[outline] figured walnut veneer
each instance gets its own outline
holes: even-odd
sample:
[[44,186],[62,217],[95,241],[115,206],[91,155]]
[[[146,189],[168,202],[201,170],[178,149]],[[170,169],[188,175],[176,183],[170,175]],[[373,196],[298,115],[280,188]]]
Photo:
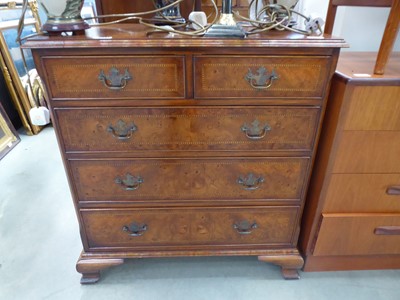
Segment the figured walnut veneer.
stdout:
[[147,36],[147,27],[127,24],[88,29],[84,36],[60,37],[39,37],[28,41],[25,46],[32,48],[35,61],[48,93],[53,121],[67,173],[80,225],[83,251],[77,265],[78,272],[82,273],[82,283],[92,283],[98,280],[102,269],[123,263],[123,259],[145,257],[247,255],[258,256],[259,260],[281,266],[283,276],[288,279],[297,278],[304,261],[296,248],[305,196],[319,135],[330,79],[334,71],[339,50],[344,44],[342,40],[330,37],[311,39],[298,34],[275,31],[242,39],[212,39],[159,34]]

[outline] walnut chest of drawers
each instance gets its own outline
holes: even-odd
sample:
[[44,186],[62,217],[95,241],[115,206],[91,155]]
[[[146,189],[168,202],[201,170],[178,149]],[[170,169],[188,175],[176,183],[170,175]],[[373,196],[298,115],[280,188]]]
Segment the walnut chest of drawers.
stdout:
[[343,40],[331,38],[307,38],[301,35],[277,32],[254,36],[242,40],[230,39],[191,38],[161,34],[147,36],[145,28],[134,25],[121,25],[87,30],[85,36],[35,38],[26,44],[33,52],[36,65],[45,84],[50,101],[52,116],[76,208],[84,250],[76,266],[82,276],[82,283],[91,283],[99,279],[101,269],[120,264],[127,258],[179,256],[234,255],[255,255],[262,261],[281,265],[284,278],[298,278],[297,270],[304,264],[297,247],[304,200],[317,143],[329,85]]

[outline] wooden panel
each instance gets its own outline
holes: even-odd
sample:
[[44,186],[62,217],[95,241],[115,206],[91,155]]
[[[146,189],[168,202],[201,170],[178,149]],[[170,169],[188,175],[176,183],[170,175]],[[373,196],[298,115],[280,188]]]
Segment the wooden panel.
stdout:
[[[76,56],[54,58],[50,57],[43,58],[46,69],[46,75],[49,86],[50,93],[54,101],[60,98],[73,99],[89,98],[106,99],[121,99],[128,98],[132,99],[145,98],[185,98],[184,60],[184,56],[124,56],[120,57],[116,56],[94,56],[90,57]],[[113,78],[117,78],[124,76],[126,71],[130,74],[131,79],[119,81],[113,84],[111,80],[107,80],[107,85],[121,86],[125,87],[118,89],[113,89],[106,86],[99,78],[102,71],[110,78],[112,68],[116,68],[119,73],[115,74]]]
[[[70,161],[71,169],[74,176],[79,199],[90,201],[134,201],[139,202],[146,201],[148,205],[154,205],[161,201],[176,200],[209,200],[218,201],[254,199],[268,200],[283,199],[300,199],[305,182],[309,159],[305,158],[265,158],[263,159],[170,159],[166,160],[154,159],[128,160],[106,160]],[[121,184],[120,180],[127,180],[127,174],[142,178],[143,183],[137,185],[137,189],[130,188],[136,184]],[[262,177],[264,182],[255,182],[253,186],[247,186],[243,183],[239,183],[240,179],[248,179],[249,174],[253,174],[255,179]]]
[[[117,210],[106,209],[102,210],[81,210],[89,247],[92,250],[111,247],[151,249],[156,245],[158,250],[176,247],[191,247],[195,250],[225,245],[236,246],[253,246],[257,245],[266,247],[287,246],[292,246],[298,211],[298,207],[256,207],[254,208],[194,208],[190,210],[186,208],[180,209],[153,209],[135,210],[131,209]],[[125,226],[129,227],[135,221],[139,227],[145,226],[146,230],[142,232],[140,236],[131,236],[129,232],[122,230]],[[250,229],[248,234],[239,234],[235,226],[247,221],[250,225],[257,224]]]
[[[350,213],[365,212],[400,212],[400,174],[333,174],[330,180],[323,211],[326,213],[335,213],[346,212]],[[388,192],[388,188],[399,186],[399,191],[398,195]]]
[[[155,150],[159,151],[172,150],[208,150],[243,151],[286,150],[312,150],[319,118],[319,107],[309,108],[295,107],[291,108],[267,107],[228,108],[218,107],[181,107],[169,108],[158,108],[68,109],[55,109],[64,140],[66,151],[114,151]],[[117,126],[120,119],[127,125],[135,126],[135,131],[126,133],[127,137],[122,139],[116,136],[122,135],[122,126]],[[110,131],[110,124],[115,130]],[[255,120],[260,123],[254,125]]]
[[[111,1],[107,0],[96,0],[97,8],[99,9],[99,13],[103,15],[114,14],[134,13],[147,11],[154,10],[154,6],[153,1],[145,0],[128,1],[124,0],[115,0]],[[192,10],[194,4],[194,0],[186,0],[180,4],[181,12],[182,16],[186,18]],[[110,21],[115,19],[110,18],[106,18],[105,21]],[[150,14],[143,17],[152,17],[154,14]]]
[[347,119],[344,126],[344,130],[395,130],[400,131],[400,86],[359,86],[354,88],[353,95],[350,102]]
[[341,141],[339,146],[333,171],[335,173],[396,173],[400,172],[400,131],[386,131],[382,132],[376,131],[348,131],[343,133]]
[[303,270],[304,272],[325,271],[333,271],[356,270],[369,270],[392,269],[400,269],[400,255],[380,255],[338,256],[314,256],[310,255],[306,257],[306,263]]
[[[195,97],[200,98],[213,98],[240,97],[262,98],[277,97],[283,98],[290,97],[322,97],[326,83],[323,79],[327,78],[330,65],[330,61],[328,57],[311,57],[313,58],[290,56],[286,57],[272,56],[205,56],[201,57],[195,57]],[[265,75],[268,79],[274,69],[277,77],[269,88],[261,89],[252,87],[246,77],[250,71],[258,78]],[[263,67],[268,71],[264,75],[257,72]],[[264,84],[268,85],[269,79]]]
[[386,254],[400,254],[400,234],[394,235],[378,235],[374,233],[376,228],[384,226],[400,226],[400,214],[323,214],[323,218],[317,241],[313,255],[317,256],[330,255],[363,255]]

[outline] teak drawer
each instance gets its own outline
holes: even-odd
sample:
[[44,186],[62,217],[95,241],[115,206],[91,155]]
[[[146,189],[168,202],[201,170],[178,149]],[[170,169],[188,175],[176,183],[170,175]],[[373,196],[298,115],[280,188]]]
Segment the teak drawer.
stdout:
[[400,213],[400,173],[395,174],[333,174],[330,179],[324,207],[324,212],[329,213],[338,213],[343,212],[356,213],[367,212]]
[[118,57],[96,56],[70,56],[66,57],[42,57],[48,83],[48,89],[53,101],[59,99],[114,99],[163,99],[185,98],[185,67],[184,56],[122,56]]
[[338,148],[335,161],[334,162],[333,173],[400,173],[400,131],[345,131],[342,135]]
[[319,98],[323,96],[330,67],[330,57],[281,56],[202,56],[194,58],[195,77],[194,82],[195,98],[293,98],[312,97]]
[[79,200],[84,201],[132,201],[141,202],[146,201],[147,205],[151,205],[160,201],[174,200],[178,201],[191,200],[212,200],[216,202],[236,199],[241,200],[251,199],[270,200],[300,200],[306,180],[309,162],[309,158],[274,158],[234,159],[199,159],[147,159],[117,160],[70,160],[69,164],[72,172]]
[[158,151],[179,150],[195,150],[210,151],[214,150],[233,151],[293,150],[310,151],[313,146],[318,124],[320,109],[316,107],[239,107],[231,108],[217,107],[133,108],[113,108],[93,109],[89,108],[75,109],[54,109],[59,125],[59,129],[64,139],[64,144],[66,152],[81,151],[115,151],[154,150]]
[[332,255],[367,255],[400,254],[400,214],[323,214],[322,224],[318,234],[317,242],[314,250],[313,255],[317,256]]
[[194,208],[189,210],[185,208],[179,209],[148,209],[138,210],[128,209],[114,210],[110,209],[98,210],[80,210],[83,221],[88,245],[90,250],[113,248],[133,248],[155,250],[151,247],[157,246],[157,250],[168,248],[171,250],[175,248],[180,250],[184,247],[195,249],[214,248],[221,246],[261,246],[280,247],[293,245],[297,229],[296,225],[299,207],[263,207],[245,208]]
[[374,131],[381,130],[395,130],[400,131],[400,86],[383,86],[376,85],[372,86],[356,86],[353,91],[347,112],[347,117],[344,124],[344,130],[370,130]]

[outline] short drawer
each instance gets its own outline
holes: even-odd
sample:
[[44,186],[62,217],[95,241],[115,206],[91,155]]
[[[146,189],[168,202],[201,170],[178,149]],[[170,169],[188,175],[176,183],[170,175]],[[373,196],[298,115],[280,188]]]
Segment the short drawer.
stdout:
[[212,200],[213,202],[251,199],[266,200],[300,200],[306,181],[309,162],[309,158],[292,158],[216,159],[184,159],[173,159],[91,160],[70,160],[69,162],[79,200],[84,201],[120,201],[145,202],[150,205],[168,201],[205,200]]
[[113,248],[130,248],[155,250],[170,249],[182,250],[182,247],[196,249],[216,248],[229,245],[230,247],[239,246],[244,247],[249,246],[272,247],[293,246],[295,242],[299,207],[256,207],[254,208],[213,208],[151,209],[135,210],[131,209],[117,210],[107,209],[91,210],[87,209],[80,211],[83,221],[88,245],[90,250]]
[[313,97],[318,98],[323,97],[330,70],[330,57],[281,56],[200,56],[194,58],[195,78],[195,98],[213,98],[217,99],[226,98],[292,98]]
[[185,98],[185,71],[184,56],[128,56],[114,57],[102,56],[69,56],[67,57],[44,57],[42,58],[45,69],[49,92],[53,100],[62,99],[72,100],[87,99],[157,99],[164,98],[168,99],[181,98]]
[[387,213],[400,213],[400,174],[334,174],[331,176],[324,206],[324,213],[342,213],[340,212],[357,213],[365,212],[374,213],[378,212]]
[[334,164],[333,173],[400,173],[400,131],[345,131],[342,135],[338,148]]
[[400,131],[400,107],[399,103],[400,95],[400,86],[355,86],[352,92],[349,106],[346,112],[347,116],[344,126],[344,130],[367,130],[371,131],[378,130],[393,130]]
[[368,255],[391,254],[400,254],[400,214],[324,214],[313,255],[317,256],[334,255]]
[[159,151],[182,150],[194,150],[253,151],[276,150],[296,150],[311,151],[314,143],[320,112],[318,107],[301,108],[263,107],[229,108],[216,107],[134,108],[115,108],[93,109],[89,108],[75,109],[56,109],[55,112],[64,141],[64,145],[67,152],[80,151],[113,151],[154,150]]

